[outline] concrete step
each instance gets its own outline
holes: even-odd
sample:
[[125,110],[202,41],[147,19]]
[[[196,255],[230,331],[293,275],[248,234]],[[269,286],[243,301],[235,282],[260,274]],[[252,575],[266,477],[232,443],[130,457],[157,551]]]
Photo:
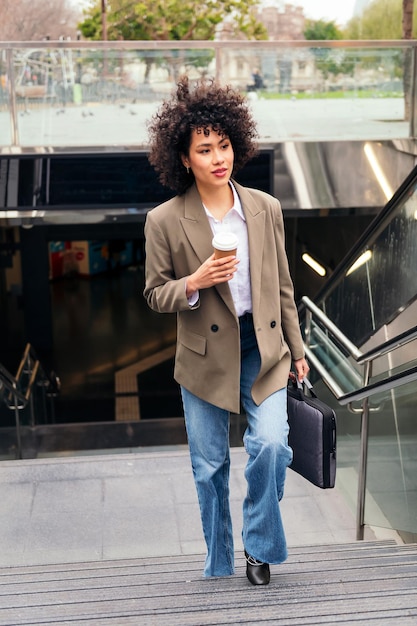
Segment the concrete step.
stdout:
[[397,545],[393,540],[344,544],[305,546],[291,549],[288,560],[283,565],[271,566],[271,584],[266,587],[254,587],[246,580],[244,555],[236,559],[236,576],[207,579],[201,577],[204,555],[175,556],[53,565],[0,568],[0,626],[36,625],[143,626],[197,626],[243,624],[276,624],[290,626],[324,624],[404,626],[417,625],[417,545]]

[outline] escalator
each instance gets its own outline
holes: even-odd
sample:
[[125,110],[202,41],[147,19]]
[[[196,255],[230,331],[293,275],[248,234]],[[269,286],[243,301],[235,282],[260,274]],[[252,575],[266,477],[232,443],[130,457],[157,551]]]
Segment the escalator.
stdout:
[[[415,540],[417,531],[417,379],[417,168],[415,168],[338,267],[312,303],[306,298],[299,307],[305,339],[312,369],[311,379],[320,396],[335,408],[338,418],[338,485],[355,508],[355,498],[363,507],[361,522],[397,531],[404,540]],[[362,501],[356,496],[363,490]]]

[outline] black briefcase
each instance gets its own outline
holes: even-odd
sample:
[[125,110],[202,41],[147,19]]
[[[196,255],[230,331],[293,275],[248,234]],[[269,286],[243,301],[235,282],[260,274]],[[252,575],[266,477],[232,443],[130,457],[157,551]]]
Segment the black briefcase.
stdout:
[[318,399],[310,382],[304,378],[304,384],[290,382],[287,389],[289,433],[289,444],[293,451],[293,460],[290,467],[313,484],[323,489],[334,487],[336,474],[336,416],[333,409]]

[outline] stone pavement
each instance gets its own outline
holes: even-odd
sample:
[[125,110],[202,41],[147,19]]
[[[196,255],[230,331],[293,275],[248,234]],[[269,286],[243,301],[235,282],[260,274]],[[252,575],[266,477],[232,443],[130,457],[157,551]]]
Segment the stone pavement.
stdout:
[[[124,451],[119,453],[0,462],[0,566],[35,565],[133,558],[204,554],[205,550],[194,483],[186,446]],[[290,470],[287,477],[286,491],[282,504],[282,512],[289,546],[296,546],[355,542],[355,516],[340,489],[321,491]],[[245,490],[244,470],[246,454],[243,448],[232,448],[231,489],[231,502],[236,554],[241,553],[241,508]],[[371,529],[366,530],[366,539],[379,539]]]
[[[409,123],[404,121],[404,98],[363,98],[348,97],[336,100],[319,98],[274,100],[260,99],[250,102],[258,126],[261,143],[288,141],[390,140],[409,137]],[[85,103],[79,106],[70,105],[63,110],[56,105],[33,106],[27,114],[19,113],[17,122],[20,146],[55,146],[69,148],[73,146],[105,146],[110,148],[147,145],[147,132],[146,123],[157,110],[161,100],[150,102],[137,102],[130,104]],[[0,145],[6,146],[11,144],[10,114],[4,109],[0,114]]]

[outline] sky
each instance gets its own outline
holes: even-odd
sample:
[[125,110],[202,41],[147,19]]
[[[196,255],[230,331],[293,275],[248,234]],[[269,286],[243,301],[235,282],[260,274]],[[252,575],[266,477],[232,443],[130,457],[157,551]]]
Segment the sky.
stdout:
[[334,21],[337,25],[342,26],[346,24],[353,15],[357,0],[292,0],[292,3],[303,7],[305,16],[311,19],[317,20],[322,18],[326,21]]

